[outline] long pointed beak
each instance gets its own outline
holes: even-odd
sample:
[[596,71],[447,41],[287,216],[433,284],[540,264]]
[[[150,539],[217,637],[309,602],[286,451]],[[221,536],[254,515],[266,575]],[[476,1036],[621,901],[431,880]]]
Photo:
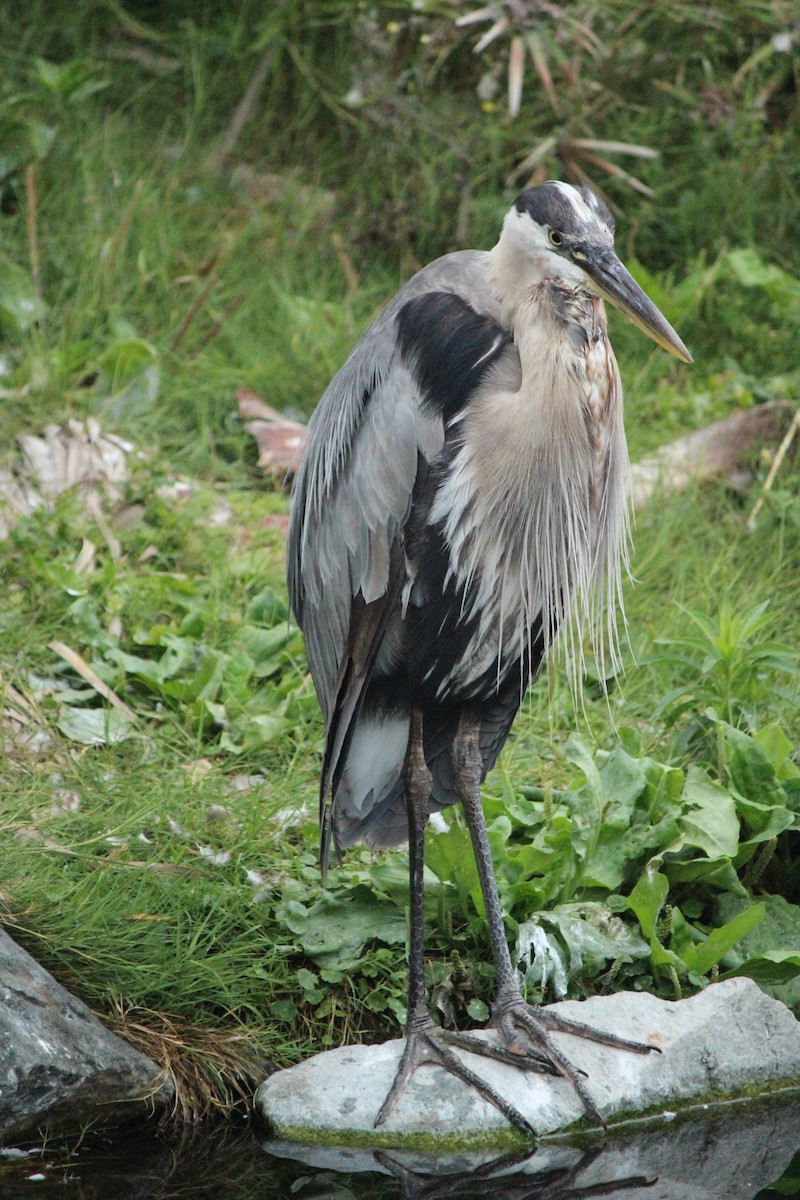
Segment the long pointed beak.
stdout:
[[599,254],[588,256],[581,264],[586,273],[591,277],[602,297],[611,303],[648,336],[663,348],[686,364],[694,362],[691,355],[678,335],[663,315],[637,283],[613,251],[608,250]]

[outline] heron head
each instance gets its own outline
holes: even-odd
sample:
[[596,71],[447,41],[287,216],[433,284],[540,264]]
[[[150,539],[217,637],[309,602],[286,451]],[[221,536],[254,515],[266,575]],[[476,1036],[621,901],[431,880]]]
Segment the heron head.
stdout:
[[502,238],[511,240],[515,253],[528,262],[536,279],[560,279],[574,287],[582,287],[599,295],[613,305],[653,340],[683,362],[692,363],[691,355],[673,328],[626,269],[614,251],[614,218],[605,203],[588,187],[577,189],[565,183],[552,181],[525,190],[518,196],[505,221]]

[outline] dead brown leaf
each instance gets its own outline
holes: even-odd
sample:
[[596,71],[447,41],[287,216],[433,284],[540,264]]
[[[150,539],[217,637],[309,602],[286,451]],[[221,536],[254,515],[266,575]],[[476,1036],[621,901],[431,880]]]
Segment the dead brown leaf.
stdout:
[[286,486],[298,469],[307,440],[307,429],[305,425],[285,417],[276,411],[254,392],[248,389],[238,389],[237,396],[240,417],[247,422],[245,427],[255,440],[259,451],[258,466],[265,473],[275,477],[278,482]]

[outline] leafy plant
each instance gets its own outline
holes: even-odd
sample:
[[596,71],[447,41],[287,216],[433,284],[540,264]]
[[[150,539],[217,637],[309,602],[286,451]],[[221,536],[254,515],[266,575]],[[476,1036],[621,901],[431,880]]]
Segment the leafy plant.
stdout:
[[[769,726],[753,737],[719,721],[727,787],[694,765],[686,771],[617,750],[593,754],[577,736],[568,743],[568,760],[584,774],[579,787],[547,794],[528,788],[512,800],[490,796],[485,804],[502,902],[516,936],[518,962],[524,964],[526,981],[541,995],[585,994],[582,989],[612,966],[616,986],[656,986],[671,995],[677,986],[698,986],[764,917],[765,907],[748,899],[742,880],[758,848],[788,831],[800,830],[800,773],[791,760],[791,747],[777,726]],[[483,912],[477,878],[459,815],[451,815],[447,831],[429,833],[426,861],[443,883],[448,880],[476,915]],[[699,918],[709,912],[720,890],[742,901],[742,907],[730,921],[714,929]],[[779,983],[793,967],[795,951],[792,946],[771,967],[767,961],[747,969],[760,972],[761,983]],[[633,913],[639,929],[624,918]]]
[[[667,652],[661,656],[662,661],[678,668],[686,681],[666,694],[657,705],[657,715],[663,715],[669,727],[689,711],[694,717],[682,734],[682,744],[688,747],[702,739],[710,724],[703,711],[710,706],[731,725],[755,731],[773,707],[777,697],[793,706],[800,705],[796,682],[800,677],[800,654],[789,645],[765,637],[773,623],[767,600],[744,613],[736,613],[728,600],[724,600],[715,618],[682,605],[680,610],[697,631],[657,641]],[[784,679],[795,688],[777,685],[775,676]]]

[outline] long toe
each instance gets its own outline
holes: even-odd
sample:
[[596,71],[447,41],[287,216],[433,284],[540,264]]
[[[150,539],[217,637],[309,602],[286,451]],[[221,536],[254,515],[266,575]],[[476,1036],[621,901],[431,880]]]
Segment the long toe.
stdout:
[[660,1048],[654,1045],[624,1038],[612,1033],[593,1027],[581,1022],[572,1021],[544,1008],[527,1006],[541,1025],[547,1029],[565,1033],[611,1047],[645,1055],[651,1052],[661,1053]]
[[440,1040],[450,1045],[487,1058],[507,1064],[521,1070],[553,1075],[559,1074],[545,1054],[530,1044],[530,1038],[524,1039],[515,1036],[507,1044],[499,1045],[492,1041],[487,1041],[468,1033],[448,1030],[439,1030],[437,1034]]
[[552,1071],[568,1080],[580,1098],[589,1117],[606,1125],[586,1084],[586,1074],[574,1065],[551,1036],[552,1032],[565,1033],[616,1049],[642,1054],[660,1052],[658,1047],[629,1039],[563,1017],[550,1010],[528,1005],[521,997],[504,999],[495,1003],[494,1021],[505,1047],[515,1056],[522,1052],[538,1061],[543,1058],[549,1063]]
[[497,1026],[504,1041],[515,1045],[527,1041],[530,1046],[529,1052],[544,1055],[552,1066],[553,1072],[567,1079],[578,1095],[588,1116],[605,1127],[605,1123],[584,1081],[584,1073],[574,1066],[552,1039],[547,1029],[539,1020],[539,1012],[521,1001],[508,1007],[496,1017]]
[[489,1084],[466,1066],[459,1056],[440,1039],[439,1032],[432,1025],[431,1029],[410,1033],[407,1037],[399,1065],[391,1088],[376,1118],[375,1127],[382,1125],[395,1107],[417,1068],[427,1063],[432,1063],[440,1066],[464,1082],[498,1110],[510,1124],[526,1134],[535,1136],[535,1130],[520,1112],[508,1102]]

